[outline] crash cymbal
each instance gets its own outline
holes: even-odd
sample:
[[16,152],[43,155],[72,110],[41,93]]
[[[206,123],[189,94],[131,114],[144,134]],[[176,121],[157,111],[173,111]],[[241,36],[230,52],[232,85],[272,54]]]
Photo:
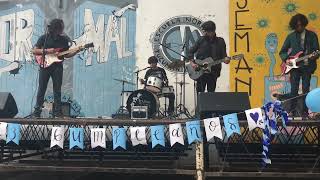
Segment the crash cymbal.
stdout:
[[135,83],[129,82],[130,81],[120,79],[114,78],[115,81],[123,82],[128,84],[135,85]]
[[169,64],[168,65],[169,68],[176,69],[183,67],[185,64],[185,62],[183,61],[175,61]]

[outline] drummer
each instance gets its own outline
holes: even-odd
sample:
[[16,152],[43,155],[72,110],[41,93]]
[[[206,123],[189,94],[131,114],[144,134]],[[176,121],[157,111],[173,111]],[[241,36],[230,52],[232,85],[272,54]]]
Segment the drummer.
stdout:
[[[157,67],[158,59],[154,56],[152,56],[148,58],[148,64],[150,65],[150,69],[148,69],[145,75],[144,79],[140,79],[140,81],[142,84],[146,84],[148,77],[153,76],[160,78],[162,81],[163,82],[162,87],[167,86],[168,86],[169,83],[168,80],[166,73],[164,69],[158,66]],[[175,97],[174,93],[168,93],[163,95],[163,96],[169,98],[168,114],[171,116],[172,114],[173,116],[174,108],[174,103]]]

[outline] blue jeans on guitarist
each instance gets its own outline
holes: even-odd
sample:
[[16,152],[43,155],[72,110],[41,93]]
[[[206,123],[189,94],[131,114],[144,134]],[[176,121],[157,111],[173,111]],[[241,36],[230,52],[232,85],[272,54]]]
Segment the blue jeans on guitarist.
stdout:
[[39,81],[37,97],[35,108],[35,110],[33,114],[34,117],[40,117],[41,112],[43,107],[44,99],[45,94],[50,77],[52,78],[53,88],[54,101],[53,108],[53,115],[56,117],[61,117],[62,115],[61,102],[61,91],[63,72],[63,64],[61,63],[55,63],[53,64],[47,68],[40,68],[39,73]]

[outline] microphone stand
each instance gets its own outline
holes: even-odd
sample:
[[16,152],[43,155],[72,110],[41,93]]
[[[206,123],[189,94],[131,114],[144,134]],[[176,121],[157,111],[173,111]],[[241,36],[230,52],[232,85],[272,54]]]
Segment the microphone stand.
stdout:
[[46,53],[45,48],[47,47],[45,47],[47,43],[48,33],[48,27],[50,26],[47,26],[45,32],[45,38],[44,43],[42,49],[42,62],[40,63],[40,67],[44,68],[45,58]]
[[137,74],[136,75],[136,87],[138,91],[139,77],[139,72],[143,71],[151,67],[146,67],[144,68],[139,70],[139,69],[133,73]]

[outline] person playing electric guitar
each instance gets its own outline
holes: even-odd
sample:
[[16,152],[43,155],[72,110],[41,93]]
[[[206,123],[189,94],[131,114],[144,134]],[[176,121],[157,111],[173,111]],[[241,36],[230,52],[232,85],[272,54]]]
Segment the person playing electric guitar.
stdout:
[[[53,115],[56,117],[62,117],[61,100],[61,90],[63,74],[63,66],[62,62],[57,62],[46,68],[40,64],[39,75],[39,81],[37,97],[36,102],[35,109],[31,117],[39,118],[41,113],[44,101],[44,97],[47,87],[50,76],[52,79],[53,86],[54,104]],[[69,46],[70,38],[63,34],[64,27],[64,23],[62,19],[53,19],[49,24],[47,33],[39,37],[39,38],[32,52],[36,56],[42,55],[45,57],[46,54],[54,54],[58,55],[59,53],[56,49],[68,50]],[[78,49],[78,50],[58,58],[69,58],[73,56],[78,53],[82,49]]]
[[[307,55],[316,51],[319,50],[319,44],[317,34],[311,31],[306,29],[306,27],[308,24],[308,20],[306,16],[302,14],[295,14],[291,19],[289,23],[290,28],[294,31],[287,36],[281,49],[279,54],[281,58],[287,65],[292,66],[292,62],[287,59],[291,56],[293,56],[302,51],[304,53],[300,55]],[[311,75],[316,71],[317,65],[316,60],[319,56],[317,55],[310,58],[306,58],[305,60],[298,63],[299,68],[295,68],[290,71],[291,97],[295,97],[298,96],[299,84],[301,78],[302,80],[302,88],[303,94],[308,93],[310,89],[310,85]],[[293,99],[291,103],[290,114],[293,115],[295,114],[295,110],[297,103],[297,99]],[[302,116],[307,116],[308,110],[304,102],[303,112]]]

